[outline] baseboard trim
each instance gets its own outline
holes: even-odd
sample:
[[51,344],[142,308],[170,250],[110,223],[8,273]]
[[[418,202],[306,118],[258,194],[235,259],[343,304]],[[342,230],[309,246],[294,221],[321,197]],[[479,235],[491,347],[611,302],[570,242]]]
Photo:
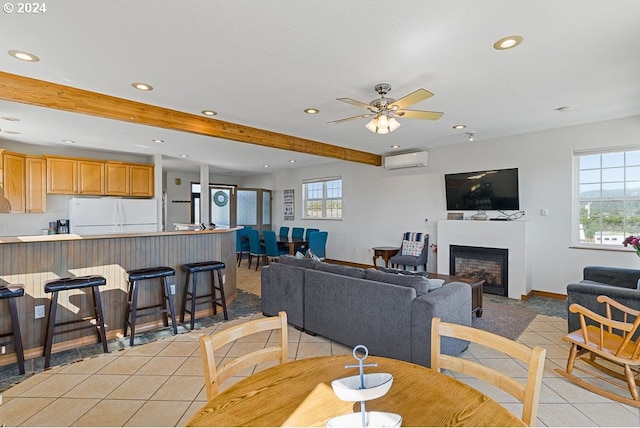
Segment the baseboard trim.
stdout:
[[529,294],[523,295],[521,296],[521,300],[527,300],[533,296],[537,296],[551,298],[561,300],[565,300],[567,299],[567,295],[545,291],[533,290],[528,293]]

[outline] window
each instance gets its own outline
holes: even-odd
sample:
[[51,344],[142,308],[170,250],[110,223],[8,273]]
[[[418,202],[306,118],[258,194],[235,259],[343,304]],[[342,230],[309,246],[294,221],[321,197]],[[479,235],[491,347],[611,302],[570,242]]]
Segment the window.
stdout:
[[578,220],[577,231],[579,244],[585,244],[620,248],[625,237],[631,234],[638,234],[640,230],[640,150],[628,151],[576,153],[575,157],[577,173],[577,200]]
[[303,218],[324,219],[342,219],[342,178],[329,178],[325,179],[310,180],[303,183]]

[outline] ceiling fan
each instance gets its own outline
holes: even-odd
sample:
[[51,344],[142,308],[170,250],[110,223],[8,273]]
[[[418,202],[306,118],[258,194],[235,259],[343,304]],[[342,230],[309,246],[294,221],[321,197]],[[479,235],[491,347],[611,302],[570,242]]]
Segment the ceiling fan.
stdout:
[[421,88],[397,100],[385,96],[391,89],[391,85],[386,83],[376,84],[374,89],[380,96],[380,98],[375,99],[368,104],[349,98],[337,98],[337,100],[370,110],[370,113],[360,115],[328,122],[329,123],[340,123],[356,119],[373,117],[370,122],[365,125],[368,130],[380,134],[385,134],[392,132],[401,125],[396,119],[396,117],[416,119],[437,120],[444,114],[440,112],[413,110],[407,110],[406,107],[429,98],[435,94]]

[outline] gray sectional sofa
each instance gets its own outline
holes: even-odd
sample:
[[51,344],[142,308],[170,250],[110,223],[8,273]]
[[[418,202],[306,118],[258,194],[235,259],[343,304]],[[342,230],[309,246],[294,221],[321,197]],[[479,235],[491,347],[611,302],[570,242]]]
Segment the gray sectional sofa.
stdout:
[[[262,268],[261,281],[262,310],[265,315],[274,316],[280,311],[287,311],[289,323],[306,332],[323,336],[351,347],[362,344],[368,347],[370,354],[408,361],[430,367],[431,330],[431,319],[437,316],[449,322],[471,326],[471,286],[463,283],[451,283],[429,291],[433,284],[423,276],[403,275],[382,272],[375,269],[364,269],[284,256],[279,261]],[[468,342],[445,337],[442,342],[442,351],[448,354],[457,355],[468,347]]]
[[[596,301],[598,295],[605,295],[632,309],[640,310],[640,270],[598,266],[588,266],[583,269],[583,280],[577,283],[567,284],[567,308],[573,303],[579,304],[605,317],[605,305]],[[579,315],[568,312],[568,332],[574,331],[580,328]],[[620,319],[619,314],[614,311],[613,318]]]

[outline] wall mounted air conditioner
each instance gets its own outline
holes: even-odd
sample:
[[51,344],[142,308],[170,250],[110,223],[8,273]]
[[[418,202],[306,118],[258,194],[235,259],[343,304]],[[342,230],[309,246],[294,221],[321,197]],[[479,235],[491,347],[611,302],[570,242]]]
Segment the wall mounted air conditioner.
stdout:
[[409,153],[385,156],[384,161],[384,167],[389,170],[394,169],[406,168],[419,167],[426,167],[428,164],[428,152],[424,151]]

